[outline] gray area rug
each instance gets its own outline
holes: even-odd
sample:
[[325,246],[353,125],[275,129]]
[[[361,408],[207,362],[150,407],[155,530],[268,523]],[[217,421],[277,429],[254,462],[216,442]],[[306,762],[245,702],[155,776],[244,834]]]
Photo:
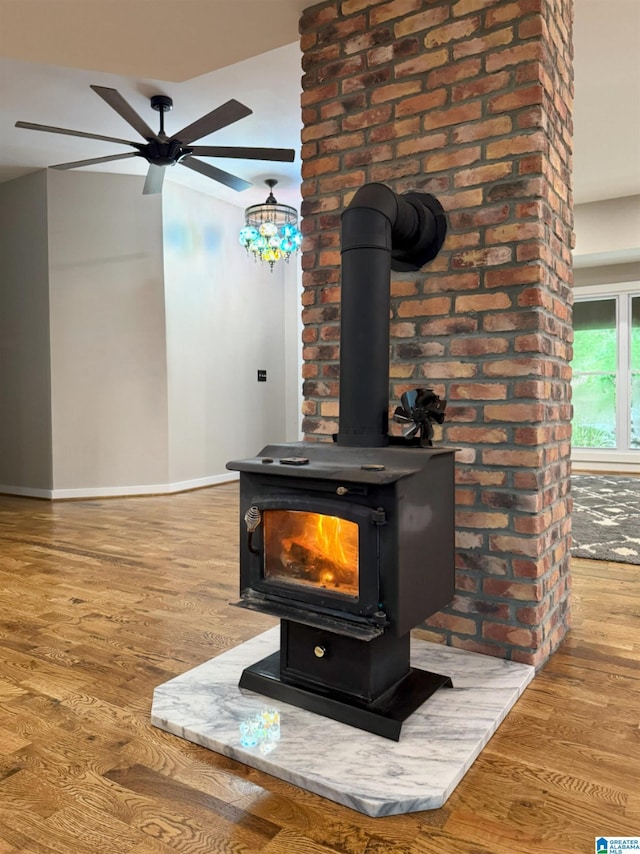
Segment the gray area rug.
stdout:
[[640,565],[640,477],[604,475],[573,475],[571,489],[573,500],[573,512],[572,527],[573,541],[572,556]]

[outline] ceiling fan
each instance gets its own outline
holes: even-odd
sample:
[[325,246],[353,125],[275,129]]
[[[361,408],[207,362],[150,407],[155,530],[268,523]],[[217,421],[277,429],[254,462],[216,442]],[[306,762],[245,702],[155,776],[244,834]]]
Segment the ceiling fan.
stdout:
[[171,136],[167,136],[164,129],[164,114],[173,108],[173,100],[167,95],[155,95],[150,98],[151,107],[160,113],[160,128],[157,134],[152,130],[116,89],[91,84],[92,89],[112,107],[147,142],[143,143],[118,138],[50,126],[18,121],[16,127],[99,140],[132,146],[136,151],[54,165],[50,168],[63,170],[137,157],[141,157],[148,161],[149,167],[143,190],[144,194],[160,193],[162,188],[166,167],[180,164],[237,191],[246,190],[252,183],[200,160],[196,156],[293,162],[296,153],[292,149],[273,148],[202,146],[190,145],[195,141],[252,114],[252,110],[233,98]]

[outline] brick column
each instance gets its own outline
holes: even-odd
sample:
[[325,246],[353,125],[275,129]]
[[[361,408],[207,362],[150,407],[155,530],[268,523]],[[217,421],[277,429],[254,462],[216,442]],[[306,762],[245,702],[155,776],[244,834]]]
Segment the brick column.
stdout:
[[448,418],[437,440],[461,448],[457,456],[457,595],[451,607],[429,620],[430,635],[453,645],[537,665],[543,663],[563,638],[568,626],[570,515],[569,487],[572,197],[571,193],[572,1],[564,0],[331,0],[309,8],[300,21],[303,56],[303,234],[305,430],[309,438],[325,439],[337,431],[339,372],[340,265],[340,214],[358,187],[369,181],[382,181],[398,192],[414,189],[436,194],[448,213],[449,233],[441,254],[418,274],[395,274],[392,285],[390,401],[393,409],[405,389],[426,384],[449,400]]

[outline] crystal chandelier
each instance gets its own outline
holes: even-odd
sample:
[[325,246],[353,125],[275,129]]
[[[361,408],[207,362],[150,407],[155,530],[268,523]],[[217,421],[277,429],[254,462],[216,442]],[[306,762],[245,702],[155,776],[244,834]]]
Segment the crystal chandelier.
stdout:
[[274,178],[265,181],[270,190],[269,195],[264,203],[251,206],[245,210],[245,226],[240,230],[239,239],[241,244],[255,259],[268,262],[272,270],[276,262],[280,260],[288,261],[291,255],[297,251],[301,244],[302,236],[297,226],[298,219],[296,210],[292,207],[278,203],[273,194],[273,187],[278,183]]

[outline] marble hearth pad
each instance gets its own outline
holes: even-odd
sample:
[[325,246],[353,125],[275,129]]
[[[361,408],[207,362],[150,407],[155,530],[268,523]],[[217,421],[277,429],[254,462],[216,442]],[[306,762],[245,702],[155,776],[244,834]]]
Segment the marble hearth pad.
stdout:
[[[278,626],[155,688],[151,720],[154,726],[373,817],[441,808],[533,677],[534,667],[413,639],[411,660],[412,666],[451,676],[454,688],[441,688],[404,723],[399,743],[238,688],[241,670],[279,649],[279,630]],[[266,721],[254,746],[247,746],[247,726],[257,719]],[[279,729],[273,725],[279,716]]]

